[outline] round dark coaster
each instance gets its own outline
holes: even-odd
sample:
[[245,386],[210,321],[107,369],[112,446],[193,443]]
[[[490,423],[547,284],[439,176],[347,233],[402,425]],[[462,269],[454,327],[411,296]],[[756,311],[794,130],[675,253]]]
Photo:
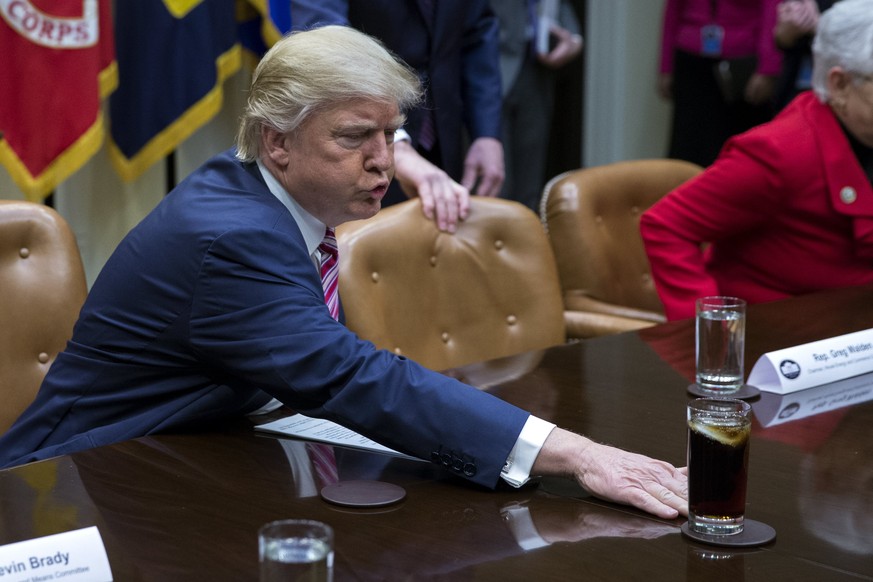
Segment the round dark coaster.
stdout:
[[687,522],[681,525],[681,532],[688,537],[697,541],[712,545],[731,547],[752,547],[766,544],[774,540],[776,536],[775,530],[770,526],[761,522],[745,519],[743,531],[737,534],[727,535],[714,535],[702,534],[692,531],[689,527]]
[[760,396],[760,392],[758,388],[750,385],[744,384],[735,392],[721,394],[710,390],[702,389],[698,384],[694,383],[688,386],[688,392],[698,397],[713,398],[717,398],[721,397],[739,399],[743,400],[752,399]]
[[365,508],[380,507],[400,501],[406,496],[405,488],[390,483],[368,480],[353,480],[351,481],[343,481],[321,488],[320,495],[325,501],[335,504],[348,507],[361,507]]

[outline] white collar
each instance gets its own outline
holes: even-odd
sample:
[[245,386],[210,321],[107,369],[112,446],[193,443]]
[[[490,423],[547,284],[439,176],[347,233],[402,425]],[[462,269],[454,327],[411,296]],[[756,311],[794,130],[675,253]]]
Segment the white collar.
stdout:
[[326,225],[308,212],[289,194],[263,164],[260,160],[256,160],[257,165],[271,193],[288,209],[303,235],[308,254],[313,255],[324,237],[326,230]]

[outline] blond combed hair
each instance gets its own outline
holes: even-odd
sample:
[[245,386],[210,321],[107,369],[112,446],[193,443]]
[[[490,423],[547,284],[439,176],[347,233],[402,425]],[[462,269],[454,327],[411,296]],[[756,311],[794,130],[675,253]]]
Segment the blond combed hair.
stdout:
[[254,161],[259,155],[262,127],[269,127],[281,133],[293,132],[316,111],[352,100],[363,99],[395,104],[403,114],[421,101],[421,85],[415,72],[374,38],[346,26],[326,26],[305,31],[294,32],[282,38],[266,53],[255,70],[250,90],[237,134],[237,157],[244,161]]

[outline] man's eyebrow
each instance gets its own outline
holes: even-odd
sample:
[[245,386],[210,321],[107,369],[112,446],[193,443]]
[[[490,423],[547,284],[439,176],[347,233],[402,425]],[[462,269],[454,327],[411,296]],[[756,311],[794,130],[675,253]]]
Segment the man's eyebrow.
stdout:
[[[380,131],[383,129],[378,123],[371,121],[353,121],[342,125],[334,129],[333,133],[338,134],[364,132],[373,131]],[[404,125],[405,117],[401,115],[392,120],[385,125],[384,129],[390,131],[395,131]]]
[[368,121],[358,121],[354,122],[350,122],[339,126],[334,129],[334,133],[355,133],[365,131],[371,131],[377,129],[378,125],[376,123]]

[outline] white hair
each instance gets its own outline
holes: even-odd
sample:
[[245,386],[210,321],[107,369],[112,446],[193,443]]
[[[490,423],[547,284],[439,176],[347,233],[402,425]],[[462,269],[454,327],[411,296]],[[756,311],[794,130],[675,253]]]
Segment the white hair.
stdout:
[[812,83],[815,93],[822,102],[827,102],[830,96],[827,87],[828,72],[834,67],[841,67],[848,72],[864,76],[873,75],[873,0],[840,0],[821,15],[812,48],[814,61]]

